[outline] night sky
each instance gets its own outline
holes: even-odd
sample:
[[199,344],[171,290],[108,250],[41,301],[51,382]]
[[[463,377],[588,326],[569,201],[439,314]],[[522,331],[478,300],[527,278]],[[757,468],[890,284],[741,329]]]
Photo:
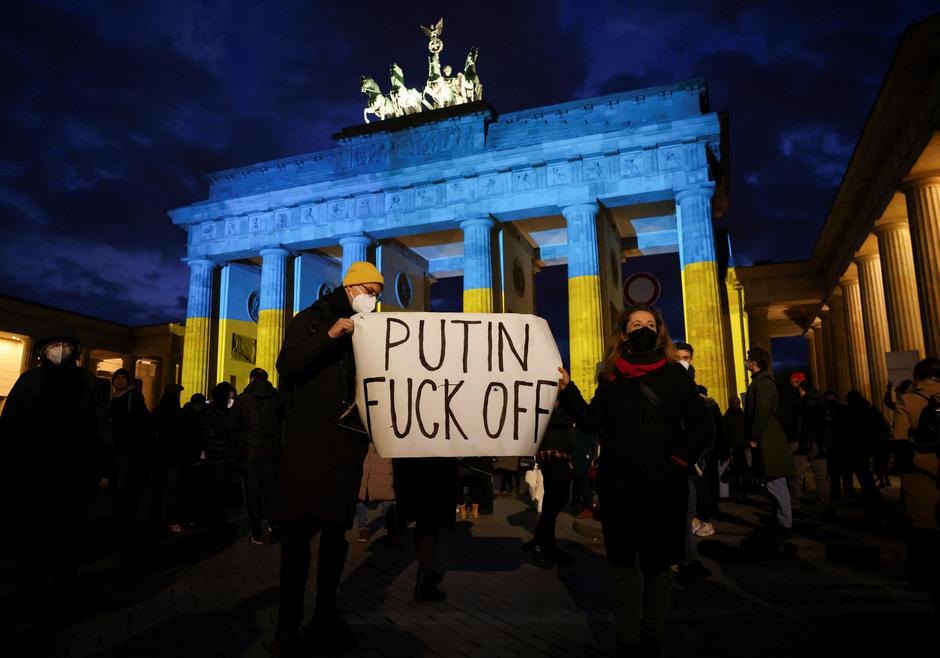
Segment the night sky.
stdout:
[[3,73],[0,131],[0,293],[133,325],[184,319],[188,272],[183,232],[173,226],[164,211],[206,198],[205,173],[332,146],[331,133],[361,121],[360,73],[385,81],[388,63],[399,61],[411,86],[422,86],[426,67],[426,39],[417,26],[445,18],[443,61],[460,68],[468,47],[477,45],[485,97],[499,113],[703,76],[709,81],[712,110],[730,112],[732,177],[729,210],[719,224],[732,232],[738,263],[807,258],[904,28],[938,9],[936,0],[825,2],[483,2],[439,3],[189,0],[185,2],[6,2],[0,7],[0,69]]

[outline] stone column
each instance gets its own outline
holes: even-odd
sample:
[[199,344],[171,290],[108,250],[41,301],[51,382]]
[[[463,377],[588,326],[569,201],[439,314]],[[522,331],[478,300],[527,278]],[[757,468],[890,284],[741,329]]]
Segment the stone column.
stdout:
[[854,275],[840,281],[843,295],[845,313],[846,331],[848,339],[848,359],[850,374],[851,388],[860,391],[866,398],[871,399],[871,391],[863,316],[858,277]]
[[289,251],[280,247],[261,249],[262,265],[260,295],[260,308],[258,324],[256,366],[267,371],[271,382],[274,386],[278,385],[276,363],[284,337],[286,326],[286,262]]
[[940,175],[934,175],[907,182],[904,189],[907,205],[916,282],[919,298],[925,353],[930,356],[940,356],[940,221]]
[[821,319],[812,325],[813,350],[816,368],[816,373],[814,377],[813,384],[820,392],[825,391],[828,386],[828,374],[826,368],[826,354],[824,344],[824,338]]
[[817,333],[812,327],[805,331],[804,337],[806,341],[809,367],[810,372],[809,376],[813,385],[818,387],[820,370],[819,365],[819,359],[820,355],[817,349],[815,337]]
[[677,192],[676,198],[679,246],[686,334],[685,338],[695,349],[696,381],[708,388],[710,395],[724,408],[729,397],[726,363],[727,358],[723,333],[722,309],[715,249],[712,212],[713,187],[698,187]]
[[768,320],[769,306],[747,306],[746,310],[748,318],[749,339],[748,344],[748,348],[760,347],[769,353],[771,344],[769,335]]
[[858,268],[859,283],[868,358],[869,374],[871,385],[871,401],[879,410],[884,410],[883,398],[887,382],[887,371],[885,354],[889,349],[889,343],[880,257],[876,252],[855,257],[855,262]]
[[212,312],[213,272],[217,264],[207,259],[192,259],[188,261],[191,267],[184,344],[181,384],[189,396],[198,392],[208,396],[209,380],[211,311]]
[[822,354],[821,362],[823,369],[823,380],[824,386],[820,386],[820,391],[823,392],[827,389],[835,391],[837,388],[837,376],[835,373],[835,367],[833,359],[833,352],[830,311],[829,307],[824,305],[819,312],[819,326],[817,330],[819,337],[819,344]]
[[924,342],[910,233],[907,221],[902,218],[876,225],[874,231],[877,237],[881,264],[891,350],[917,350],[922,358],[924,354]]
[[461,221],[460,227],[464,235],[464,271],[463,312],[494,313],[493,285],[492,232],[494,221],[489,217],[479,217]]
[[603,326],[603,313],[601,305],[600,257],[597,230],[597,215],[599,208],[595,202],[566,207],[561,211],[567,222],[568,263],[569,335],[571,377],[588,399],[596,387],[596,364],[604,359],[605,336]]
[[846,393],[852,386],[852,377],[850,369],[849,347],[850,343],[846,320],[846,311],[841,292],[835,293],[826,301],[829,308],[828,323],[824,322],[824,332],[829,334],[830,338],[828,342],[831,358],[834,381],[830,384],[839,399],[844,401]]
[[339,241],[342,249],[342,261],[341,280],[344,276],[353,262],[359,262],[368,261],[368,249],[372,243],[372,239],[364,235],[361,234],[342,237]]

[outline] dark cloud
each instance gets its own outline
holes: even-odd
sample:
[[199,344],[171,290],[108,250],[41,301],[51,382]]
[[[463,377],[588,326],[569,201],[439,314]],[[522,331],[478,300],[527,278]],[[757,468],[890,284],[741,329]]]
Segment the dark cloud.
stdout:
[[[140,323],[182,318],[185,308],[187,270],[179,261],[185,250],[184,234],[171,224],[164,211],[205,198],[204,173],[331,146],[330,134],[360,119],[359,74],[385,79],[388,64],[397,60],[414,85],[424,78],[427,64],[423,38],[416,25],[433,23],[444,11],[438,3],[341,2],[315,3],[303,0],[275,3],[218,0],[77,3],[62,1],[4,3],[0,11],[0,142],[0,292],[122,321]],[[827,3],[641,2],[530,1],[462,3],[445,8],[445,61],[459,67],[469,46],[478,46],[486,97],[501,112],[702,76],[709,80],[713,108],[731,114],[731,205],[722,223],[731,229],[740,261],[807,256],[904,27],[936,10],[932,1]]]

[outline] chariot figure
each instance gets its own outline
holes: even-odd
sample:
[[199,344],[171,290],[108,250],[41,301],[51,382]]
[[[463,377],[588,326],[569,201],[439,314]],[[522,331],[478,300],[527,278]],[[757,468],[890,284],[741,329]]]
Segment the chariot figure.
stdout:
[[395,115],[393,102],[383,94],[374,79],[363,75],[361,78],[361,91],[367,95],[367,105],[363,112],[363,118],[365,123],[369,123],[368,115],[373,114],[380,120]]
[[390,67],[391,90],[389,96],[395,116],[400,116],[414,114],[422,111],[423,107],[432,107],[415,88],[407,88],[404,82],[404,75],[402,69],[397,63],[393,63]]

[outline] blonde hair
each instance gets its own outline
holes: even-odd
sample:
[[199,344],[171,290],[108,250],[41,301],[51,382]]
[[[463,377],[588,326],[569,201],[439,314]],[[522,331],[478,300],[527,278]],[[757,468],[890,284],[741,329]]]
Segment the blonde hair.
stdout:
[[656,348],[662,349],[667,360],[673,362],[678,362],[675,346],[668,332],[668,328],[660,311],[645,304],[638,304],[624,308],[618,318],[615,330],[608,340],[603,372],[606,378],[614,372],[615,364],[620,355],[620,346],[623,341],[622,336],[626,335],[626,326],[630,318],[634,313],[644,311],[655,317],[657,336]]

